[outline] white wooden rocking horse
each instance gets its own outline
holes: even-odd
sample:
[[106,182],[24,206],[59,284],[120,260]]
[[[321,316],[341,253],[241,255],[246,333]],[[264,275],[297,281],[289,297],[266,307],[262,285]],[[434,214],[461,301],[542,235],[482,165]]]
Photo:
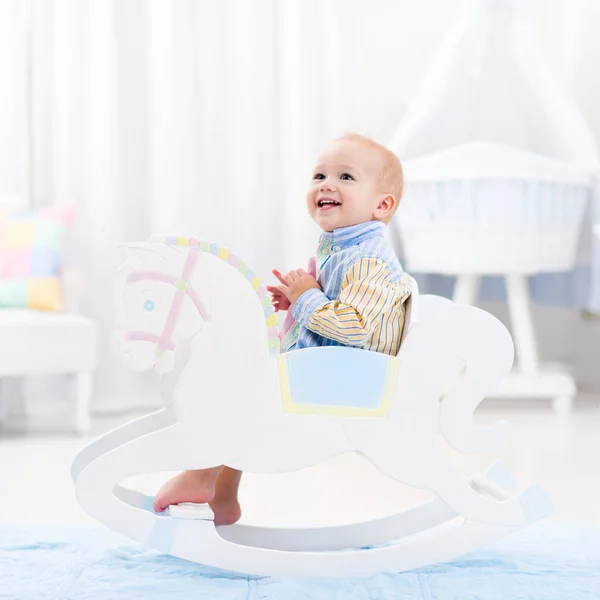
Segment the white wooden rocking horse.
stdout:
[[[483,398],[508,374],[514,358],[510,334],[496,318],[477,308],[457,305],[440,297],[419,295],[414,285],[409,329],[397,357],[345,347],[321,347],[280,354],[276,321],[266,289],[245,263],[224,247],[191,238],[155,236],[147,243],[128,245],[129,260],[119,269],[127,330],[114,334],[114,347],[128,368],[161,372],[164,409],[109,432],[81,451],[73,463],[72,474],[79,502],[88,513],[111,528],[149,546],[184,559],[225,569],[260,575],[340,576],[406,570],[449,559],[495,540],[549,514],[552,504],[537,484],[520,493],[508,469],[497,461],[485,474],[466,478],[439,450],[434,439],[439,435],[461,453],[496,453],[508,427],[503,421],[485,429],[475,426],[471,414]],[[401,483],[433,491],[435,500],[388,517],[346,526],[287,529],[238,525],[215,527],[209,506],[174,504],[162,514],[152,511],[153,498],[119,485],[127,478],[147,472],[208,468],[224,464],[243,471],[275,473],[297,470],[346,452],[356,452],[370,460],[376,468]],[[227,436],[219,425],[227,421]]]

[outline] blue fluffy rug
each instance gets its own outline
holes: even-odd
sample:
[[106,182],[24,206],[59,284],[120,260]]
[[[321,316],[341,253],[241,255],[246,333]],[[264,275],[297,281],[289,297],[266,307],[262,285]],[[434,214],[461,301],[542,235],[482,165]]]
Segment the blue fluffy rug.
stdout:
[[539,524],[505,539],[489,548],[440,565],[404,573],[384,573],[366,578],[348,578],[340,580],[281,579],[248,577],[201,566],[145,549],[101,527],[46,526],[17,525],[0,527],[0,598],[14,600],[160,600],[195,599],[226,600],[406,600],[410,599],[447,600],[600,600],[600,530],[591,526]]

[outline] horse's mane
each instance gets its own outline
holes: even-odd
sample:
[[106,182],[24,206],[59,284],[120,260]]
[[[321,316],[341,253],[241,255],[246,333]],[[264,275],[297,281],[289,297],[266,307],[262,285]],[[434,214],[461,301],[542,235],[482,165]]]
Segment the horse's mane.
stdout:
[[271,300],[264,285],[260,281],[254,270],[249,267],[247,263],[240,259],[236,253],[232,252],[226,247],[206,240],[183,236],[159,235],[152,235],[149,241],[153,243],[163,243],[168,246],[187,246],[196,247],[205,252],[210,253],[241,273],[255,291],[261,303],[265,317],[265,322],[268,332],[270,354],[275,355],[279,354],[280,348],[279,330],[277,326],[277,317],[271,304]]

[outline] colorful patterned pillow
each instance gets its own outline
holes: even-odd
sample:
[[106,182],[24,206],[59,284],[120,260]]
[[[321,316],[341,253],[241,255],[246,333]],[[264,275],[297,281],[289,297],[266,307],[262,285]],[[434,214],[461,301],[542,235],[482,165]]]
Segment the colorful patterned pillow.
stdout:
[[35,212],[0,215],[0,307],[14,307],[60,311],[62,306],[60,279],[64,241],[74,213],[74,205],[55,205]]

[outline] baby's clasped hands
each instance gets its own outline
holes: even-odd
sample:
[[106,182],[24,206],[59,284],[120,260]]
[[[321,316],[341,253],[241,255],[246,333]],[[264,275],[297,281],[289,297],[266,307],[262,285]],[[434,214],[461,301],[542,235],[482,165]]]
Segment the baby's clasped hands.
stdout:
[[315,278],[302,269],[292,270],[283,276],[278,270],[274,269],[273,272],[282,285],[272,286],[267,286],[267,290],[272,294],[272,303],[276,312],[282,310],[288,310],[290,307],[303,293],[312,288],[321,289],[320,285]]

